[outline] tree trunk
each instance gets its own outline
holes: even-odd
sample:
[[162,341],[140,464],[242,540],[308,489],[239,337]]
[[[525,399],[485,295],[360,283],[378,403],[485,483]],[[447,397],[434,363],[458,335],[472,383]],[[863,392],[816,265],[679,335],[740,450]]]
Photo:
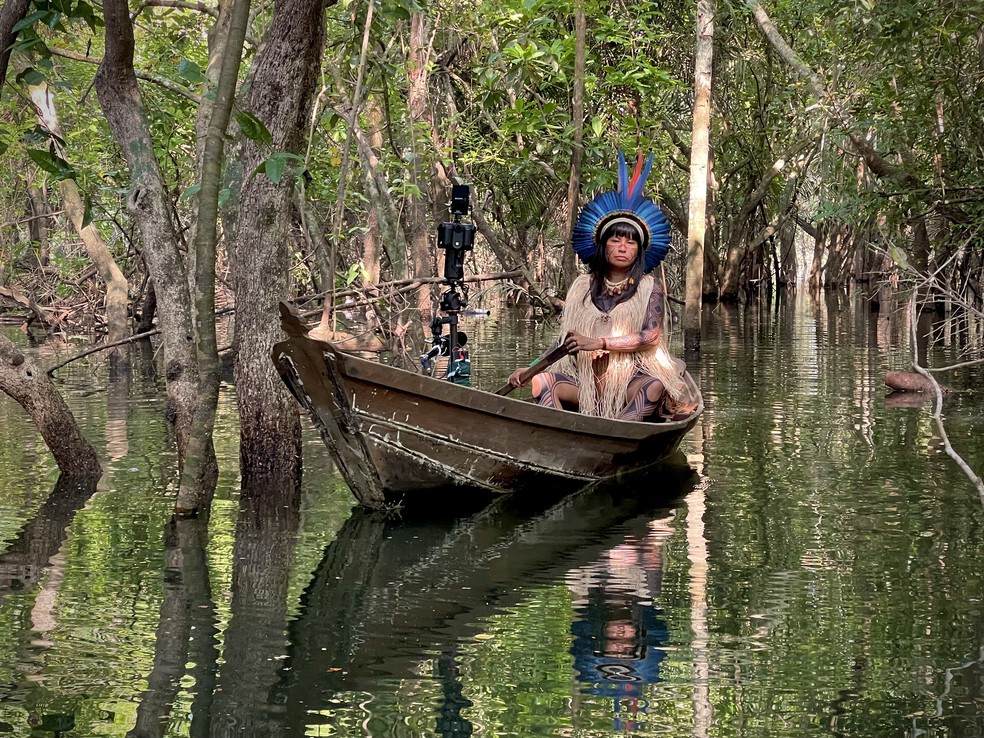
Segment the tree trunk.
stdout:
[[378,158],[364,132],[359,128],[357,120],[353,119],[348,121],[355,137],[362,170],[365,193],[368,199],[367,207],[376,212],[382,247],[389,261],[391,279],[405,279],[408,275],[407,253],[408,247],[405,234],[400,223],[399,211],[388,189],[388,184],[380,169]]
[[[59,183],[59,189],[65,209],[76,231],[81,238],[100,278],[106,286],[106,317],[108,328],[107,342],[112,343],[121,341],[129,336],[128,313],[128,284],[100,233],[91,223],[84,224],[85,207],[76,182],[72,179],[62,179]],[[60,141],[64,140],[56,111],[53,91],[47,83],[42,81],[39,85],[28,85],[28,91],[40,124],[53,135],[51,145],[58,155],[66,158]],[[121,369],[125,363],[122,349],[117,348],[110,351],[110,356],[114,369]]]
[[576,223],[580,204],[580,190],[583,155],[584,108],[586,53],[586,18],[584,0],[575,0],[575,62],[574,85],[572,105],[573,138],[569,188],[567,195],[568,219],[565,237],[568,247],[564,252],[562,265],[564,286],[572,284],[577,275],[576,255],[571,244],[571,240]]
[[[427,220],[427,202],[430,186],[425,162],[430,158],[424,155],[421,131],[425,126],[430,131],[432,121],[427,112],[428,101],[429,25],[424,13],[412,13],[410,31],[407,70],[408,78],[408,107],[410,118],[410,137],[414,155],[410,164],[410,178],[416,189],[407,205],[409,238],[413,263],[414,277],[425,279],[436,273],[436,258],[430,243],[430,229]],[[428,284],[421,284],[416,291],[416,306],[420,321],[429,322],[432,311],[431,293]]]
[[[295,175],[289,170],[277,184],[262,174],[251,176],[266,155],[257,143],[240,137],[230,158],[230,206],[237,208],[230,240],[235,257],[236,331],[234,343],[236,387],[240,421],[240,463],[245,485],[268,475],[275,480],[297,477],[300,470],[300,424],[297,404],[284,387],[270,358],[272,345],[281,338],[278,302],[288,297],[291,250],[287,232]],[[325,41],[324,3],[319,0],[287,0],[277,3],[263,46],[247,78],[241,106],[266,124],[272,135],[272,151],[296,153],[303,151],[304,135],[312,108]]]
[[95,77],[95,85],[102,109],[129,167],[131,179],[127,207],[141,234],[144,259],[154,283],[164,354],[167,401],[166,415],[174,424],[180,465],[183,460],[190,436],[193,414],[198,402],[198,382],[191,305],[186,267],[179,249],[179,238],[167,189],[157,161],[146,115],[133,67],[134,43],[133,30],[126,0],[105,0],[103,4],[105,24],[105,54]]
[[695,98],[692,131],[692,144],[691,148],[687,262],[685,307],[683,320],[685,351],[695,352],[700,350],[704,257],[708,179],[709,141],[711,114],[711,93],[715,10],[713,0],[698,0],[697,32],[695,58]]
[[[365,234],[363,238],[363,254],[362,259],[364,267],[368,275],[367,280],[370,284],[378,284],[381,277],[381,255],[383,251],[381,244],[381,233],[377,208],[369,207]],[[370,96],[367,101],[367,108],[366,113],[369,126],[367,134],[370,147],[377,157],[383,145],[382,129],[383,125],[383,113],[381,105],[375,96]]]
[[42,189],[35,185],[33,179],[30,175],[27,187],[28,201],[29,231],[31,241],[37,243],[37,254],[38,264],[43,267],[47,266],[50,258],[49,239],[49,231],[51,227],[48,204]]
[[822,258],[824,245],[828,228],[827,222],[821,222],[815,230],[813,254],[808,280],[809,291],[814,295],[819,293],[822,277]]
[[5,0],[0,15],[0,84],[5,83],[12,46],[17,39],[18,32],[13,30],[14,26],[25,18],[31,5],[31,0]]
[[[106,339],[108,343],[120,342],[129,336],[128,301],[128,282],[111,254],[107,245],[98,230],[90,223],[84,226],[84,204],[74,180],[62,180],[59,185],[64,207],[83,242],[100,278],[106,284],[106,295],[105,302],[108,331]],[[111,350],[110,357],[116,368],[121,368],[121,360],[125,355],[122,349],[118,347]]]
[[71,411],[47,375],[31,358],[26,356],[5,336],[0,335],[0,389],[21,405],[35,423],[63,475],[79,478],[100,476],[102,471],[96,452],[83,435]]
[[175,507],[179,513],[196,511],[210,499],[215,484],[207,483],[213,471],[212,438],[219,391],[219,364],[215,320],[216,253],[219,193],[222,182],[222,166],[225,137],[235,97],[243,46],[249,20],[250,0],[234,0],[222,57],[221,67],[202,152],[194,250],[194,273],[192,287],[197,365],[199,377],[199,395]]

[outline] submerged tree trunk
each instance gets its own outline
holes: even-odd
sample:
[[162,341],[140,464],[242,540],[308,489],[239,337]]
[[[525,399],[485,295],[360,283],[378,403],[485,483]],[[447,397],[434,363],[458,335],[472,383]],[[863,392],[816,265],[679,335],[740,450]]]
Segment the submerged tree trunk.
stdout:
[[695,59],[695,98],[692,131],[692,144],[691,148],[686,289],[686,297],[683,321],[685,350],[689,352],[700,351],[704,256],[706,223],[710,123],[711,119],[711,94],[714,28],[714,0],[698,0],[697,32]]
[[[235,256],[236,329],[234,370],[240,421],[240,463],[245,485],[265,475],[296,477],[300,469],[300,424],[297,404],[284,387],[270,358],[273,343],[281,339],[278,302],[288,296],[291,249],[287,234],[295,173],[287,171],[278,183],[261,174],[251,176],[266,155],[257,143],[240,137],[229,164],[234,205],[237,210],[229,235]],[[297,154],[303,150],[304,136],[312,107],[325,40],[324,3],[319,0],[288,0],[278,3],[262,49],[247,78],[241,107],[265,123],[272,136],[272,150]]]
[[21,405],[34,422],[63,474],[74,477],[97,477],[103,473],[96,452],[83,435],[71,411],[44,370],[38,367],[31,358],[22,353],[8,338],[0,334],[0,389]]
[[218,398],[220,366],[218,356],[215,320],[216,253],[219,193],[222,182],[222,167],[224,142],[235,96],[243,45],[249,20],[250,0],[234,0],[218,81],[202,153],[197,225],[194,247],[194,272],[192,286],[197,364],[199,375],[199,399],[181,477],[176,505],[177,512],[196,511],[210,499],[215,484],[206,483],[213,471],[212,437]]
[[174,218],[168,191],[155,155],[154,146],[133,67],[134,45],[133,29],[126,0],[104,0],[105,38],[105,54],[95,77],[95,85],[102,109],[129,167],[131,179],[127,207],[141,234],[144,259],[154,283],[163,343],[167,397],[166,415],[174,424],[180,465],[183,460],[190,436],[194,411],[198,403],[198,377],[187,270],[179,247],[178,231]]

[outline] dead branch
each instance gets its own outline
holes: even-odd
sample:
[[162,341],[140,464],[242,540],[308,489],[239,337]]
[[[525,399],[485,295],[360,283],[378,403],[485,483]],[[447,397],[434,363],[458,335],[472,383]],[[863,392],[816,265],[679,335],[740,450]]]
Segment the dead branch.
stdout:
[[970,480],[977,490],[982,504],[984,504],[984,481],[970,467],[951,445],[942,418],[943,390],[932,375],[918,363],[916,294],[914,291],[910,301],[910,321],[914,355],[913,360],[913,368],[933,385],[935,399],[932,417],[936,425],[946,452],[957,464]]

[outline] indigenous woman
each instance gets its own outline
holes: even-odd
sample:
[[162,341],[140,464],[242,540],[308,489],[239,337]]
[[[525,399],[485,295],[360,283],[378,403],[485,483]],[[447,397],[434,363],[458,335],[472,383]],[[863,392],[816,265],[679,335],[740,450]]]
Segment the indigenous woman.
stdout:
[[[658,411],[669,416],[695,408],[695,398],[684,380],[684,363],[668,354],[664,329],[666,315],[665,292],[662,283],[651,274],[667,253],[669,245],[669,225],[661,210],[642,193],[653,159],[651,154],[644,166],[641,153],[630,181],[624,157],[619,153],[619,190],[599,195],[582,209],[572,235],[573,247],[590,272],[577,278],[568,291],[560,332],[570,354],[554,366],[554,371],[537,374],[532,380],[533,399],[541,405],[609,418],[642,422]],[[520,386],[522,369],[517,369],[508,380],[515,386]]]

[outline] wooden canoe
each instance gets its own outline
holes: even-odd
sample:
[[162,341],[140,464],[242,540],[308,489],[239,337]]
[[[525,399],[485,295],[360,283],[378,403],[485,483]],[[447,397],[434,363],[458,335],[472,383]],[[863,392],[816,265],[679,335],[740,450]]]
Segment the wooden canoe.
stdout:
[[273,346],[273,359],[287,387],[312,417],[338,468],[360,504],[376,508],[411,502],[425,492],[454,486],[496,493],[580,488],[589,483],[605,480],[660,464],[676,450],[685,434],[695,425],[704,405],[700,402],[695,412],[683,420],[653,423],[617,421],[542,407],[530,402],[475,389],[346,354],[329,343],[312,339],[290,307],[281,303],[281,318],[288,339]]

